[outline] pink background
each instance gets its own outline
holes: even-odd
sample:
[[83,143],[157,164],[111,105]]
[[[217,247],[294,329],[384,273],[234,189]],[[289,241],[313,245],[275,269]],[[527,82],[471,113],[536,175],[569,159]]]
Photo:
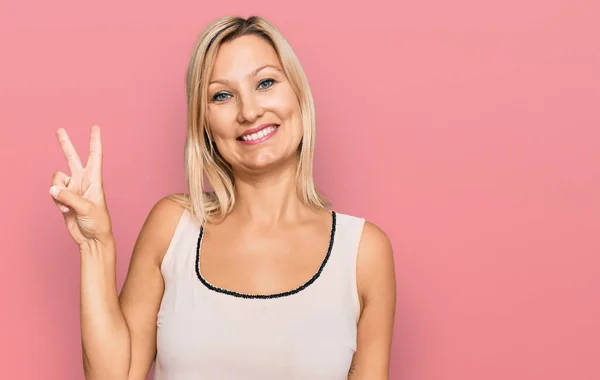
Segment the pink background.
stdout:
[[185,135],[184,71],[196,36],[211,19],[224,15],[266,15],[284,32],[302,61],[314,90],[318,114],[316,180],[338,211],[366,217],[386,230],[394,244],[398,282],[398,305],[390,378],[406,380],[600,379],[600,57],[600,7],[596,1],[405,1],[395,5],[379,0],[351,7],[347,2],[201,1],[148,2],[4,1],[0,5],[0,161],[2,165],[1,207],[0,330],[2,379],[82,379],[79,327],[79,257],[48,192],[53,171],[68,170],[53,133],[58,127],[66,127],[83,157],[87,157],[89,126],[97,122],[103,129],[106,190],[118,245],[118,277],[122,284],[135,238],[152,204],[164,195],[184,190],[183,147]]

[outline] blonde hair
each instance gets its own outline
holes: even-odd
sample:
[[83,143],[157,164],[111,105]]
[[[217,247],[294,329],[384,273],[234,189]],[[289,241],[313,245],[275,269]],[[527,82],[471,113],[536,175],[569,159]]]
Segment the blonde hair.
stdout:
[[[296,183],[299,197],[304,204],[323,209],[330,204],[316,189],[313,178],[313,162],[315,139],[315,110],[313,96],[305,73],[298,58],[285,38],[270,22],[258,15],[246,19],[239,17],[224,17],[211,22],[202,32],[196,44],[186,74],[187,110],[187,136],[185,144],[185,163],[186,179],[190,194],[174,194],[167,197],[175,201],[189,210],[197,223],[202,224],[207,221],[222,220],[233,209],[236,200],[232,168],[214,147],[208,131],[207,102],[208,84],[217,51],[221,45],[241,36],[254,35],[261,37],[274,48],[282,65],[284,72],[296,95],[299,103],[303,127],[303,136],[297,152]],[[206,192],[204,188],[204,174],[213,188],[213,192]]]

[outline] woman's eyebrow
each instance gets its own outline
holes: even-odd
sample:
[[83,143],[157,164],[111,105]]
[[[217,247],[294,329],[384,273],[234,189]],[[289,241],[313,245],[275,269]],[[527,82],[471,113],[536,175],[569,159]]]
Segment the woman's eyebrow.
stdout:
[[[272,68],[276,70],[276,71],[283,72],[281,68],[275,65],[270,64],[266,64],[259,67],[255,69],[249,74],[246,76],[256,76],[262,70],[268,68]],[[229,81],[225,79],[215,79],[208,84],[210,85],[216,83],[220,83],[225,85],[229,84]]]
[[270,64],[266,64],[254,70],[251,74],[252,76],[256,76],[260,71],[266,68],[272,68],[280,72],[282,72],[282,70],[280,67]]

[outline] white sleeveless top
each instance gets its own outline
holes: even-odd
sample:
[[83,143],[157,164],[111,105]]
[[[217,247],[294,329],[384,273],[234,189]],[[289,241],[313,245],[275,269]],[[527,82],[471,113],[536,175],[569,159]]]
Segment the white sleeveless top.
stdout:
[[193,222],[187,209],[182,215],[161,265],[165,288],[157,320],[157,353],[154,380],[293,380],[346,379],[357,342],[356,332],[360,309],[356,283],[356,263],[358,246],[364,223],[362,218],[332,212],[331,238],[326,257],[315,275],[303,285],[286,293],[260,296],[251,296],[232,292],[213,286],[204,279],[198,266],[201,252],[202,229]]

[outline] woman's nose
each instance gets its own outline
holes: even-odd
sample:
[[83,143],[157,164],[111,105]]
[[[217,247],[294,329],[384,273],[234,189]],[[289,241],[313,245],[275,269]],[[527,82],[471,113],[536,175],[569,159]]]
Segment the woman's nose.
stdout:
[[254,94],[246,94],[245,96],[240,96],[238,116],[238,122],[243,123],[245,122],[250,123],[254,122],[257,118],[261,116],[263,112],[263,110],[258,100]]

